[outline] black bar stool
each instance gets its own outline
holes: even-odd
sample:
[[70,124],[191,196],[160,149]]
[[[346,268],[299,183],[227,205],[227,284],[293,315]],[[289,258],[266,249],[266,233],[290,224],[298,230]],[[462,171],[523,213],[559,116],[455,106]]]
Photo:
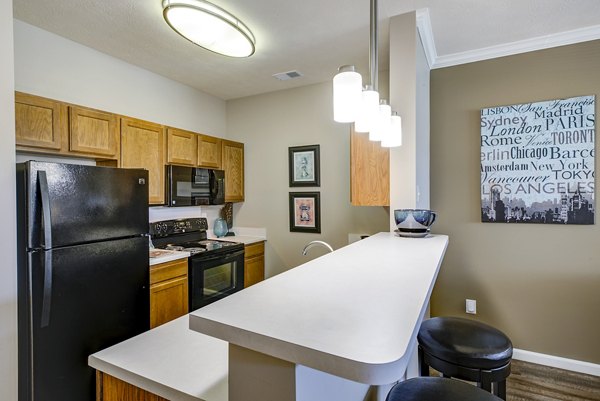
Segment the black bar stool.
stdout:
[[390,391],[387,396],[386,401],[501,401],[501,399],[472,385],[456,380],[446,378],[432,377],[419,377],[397,383]]
[[476,321],[454,317],[438,317],[423,321],[418,334],[419,352],[419,363],[421,376],[429,376],[429,366],[446,376],[476,382],[484,390],[491,392],[493,382],[493,393],[506,401],[506,379],[510,374],[510,365],[513,349],[510,339],[502,332],[488,325]]

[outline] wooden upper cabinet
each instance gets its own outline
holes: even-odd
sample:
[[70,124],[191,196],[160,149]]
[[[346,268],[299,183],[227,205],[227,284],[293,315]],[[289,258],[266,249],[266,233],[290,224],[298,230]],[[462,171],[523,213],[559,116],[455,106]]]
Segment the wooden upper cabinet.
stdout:
[[165,200],[165,149],[166,145],[164,127],[158,124],[143,121],[129,118],[121,118],[121,167],[126,168],[143,168],[149,170],[149,204],[164,204]]
[[226,140],[222,140],[222,168],[225,172],[225,202],[239,202],[244,201],[244,144],[242,143]]
[[69,152],[82,153],[93,156],[115,159],[119,157],[119,150],[120,146],[119,134],[118,117],[114,114],[76,106],[69,106]]
[[190,132],[173,128],[167,128],[167,162],[170,164],[175,164],[193,166],[197,166],[197,145],[198,135],[192,132]]
[[66,135],[66,107],[63,103],[49,99],[19,92],[15,92],[15,112],[16,146],[30,147],[55,151],[60,151],[62,147],[63,135]]
[[352,128],[351,137],[351,204],[357,206],[389,206],[389,149],[381,147],[379,142],[369,141],[367,133],[356,133]]
[[222,169],[222,139],[199,134],[198,137],[198,166],[203,167],[217,169]]

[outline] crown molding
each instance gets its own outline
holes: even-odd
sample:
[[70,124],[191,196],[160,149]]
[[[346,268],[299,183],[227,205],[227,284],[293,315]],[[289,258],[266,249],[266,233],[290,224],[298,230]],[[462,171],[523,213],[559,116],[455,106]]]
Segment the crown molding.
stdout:
[[427,8],[416,10],[416,22],[417,28],[430,70],[434,65],[438,57],[436,49],[429,12]]
[[[471,51],[457,53],[436,57],[434,62],[430,64],[430,68],[434,69],[452,66],[506,56],[539,50],[566,45],[600,39],[600,25],[597,25],[535,38],[483,48]],[[433,48],[435,52],[435,44]]]

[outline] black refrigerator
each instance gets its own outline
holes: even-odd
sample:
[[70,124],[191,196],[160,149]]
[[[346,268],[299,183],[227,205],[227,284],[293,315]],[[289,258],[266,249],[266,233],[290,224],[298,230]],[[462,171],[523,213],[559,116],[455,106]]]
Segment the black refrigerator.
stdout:
[[95,401],[95,371],[86,364],[89,355],[149,329],[148,172],[141,169],[122,169],[30,161],[17,165],[18,323],[19,365],[19,401]]

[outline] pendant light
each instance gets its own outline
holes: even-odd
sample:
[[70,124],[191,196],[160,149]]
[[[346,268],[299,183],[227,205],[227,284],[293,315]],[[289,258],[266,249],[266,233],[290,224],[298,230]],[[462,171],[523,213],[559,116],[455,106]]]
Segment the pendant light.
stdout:
[[[369,139],[373,141],[382,141],[390,135],[391,130],[397,127],[398,123],[393,123],[391,108],[384,99],[380,100],[378,89],[378,60],[377,51],[378,43],[377,32],[378,28],[377,5],[377,0],[370,0],[370,30],[369,63],[370,85],[366,85],[361,93],[360,88],[362,79],[353,66],[343,66],[338,69],[338,73],[333,80],[334,121],[344,123],[354,123],[354,131],[359,132],[369,133]],[[386,141],[386,143],[398,143],[396,142]]]
[[175,31],[186,39],[199,46],[216,53],[232,57],[250,57],[255,51],[255,39],[252,33],[245,24],[227,11],[213,4],[203,0],[162,0],[163,16],[168,25]]
[[383,147],[397,147],[402,145],[402,134],[401,117],[395,112],[393,112],[390,121],[390,125],[382,140],[381,145]]

